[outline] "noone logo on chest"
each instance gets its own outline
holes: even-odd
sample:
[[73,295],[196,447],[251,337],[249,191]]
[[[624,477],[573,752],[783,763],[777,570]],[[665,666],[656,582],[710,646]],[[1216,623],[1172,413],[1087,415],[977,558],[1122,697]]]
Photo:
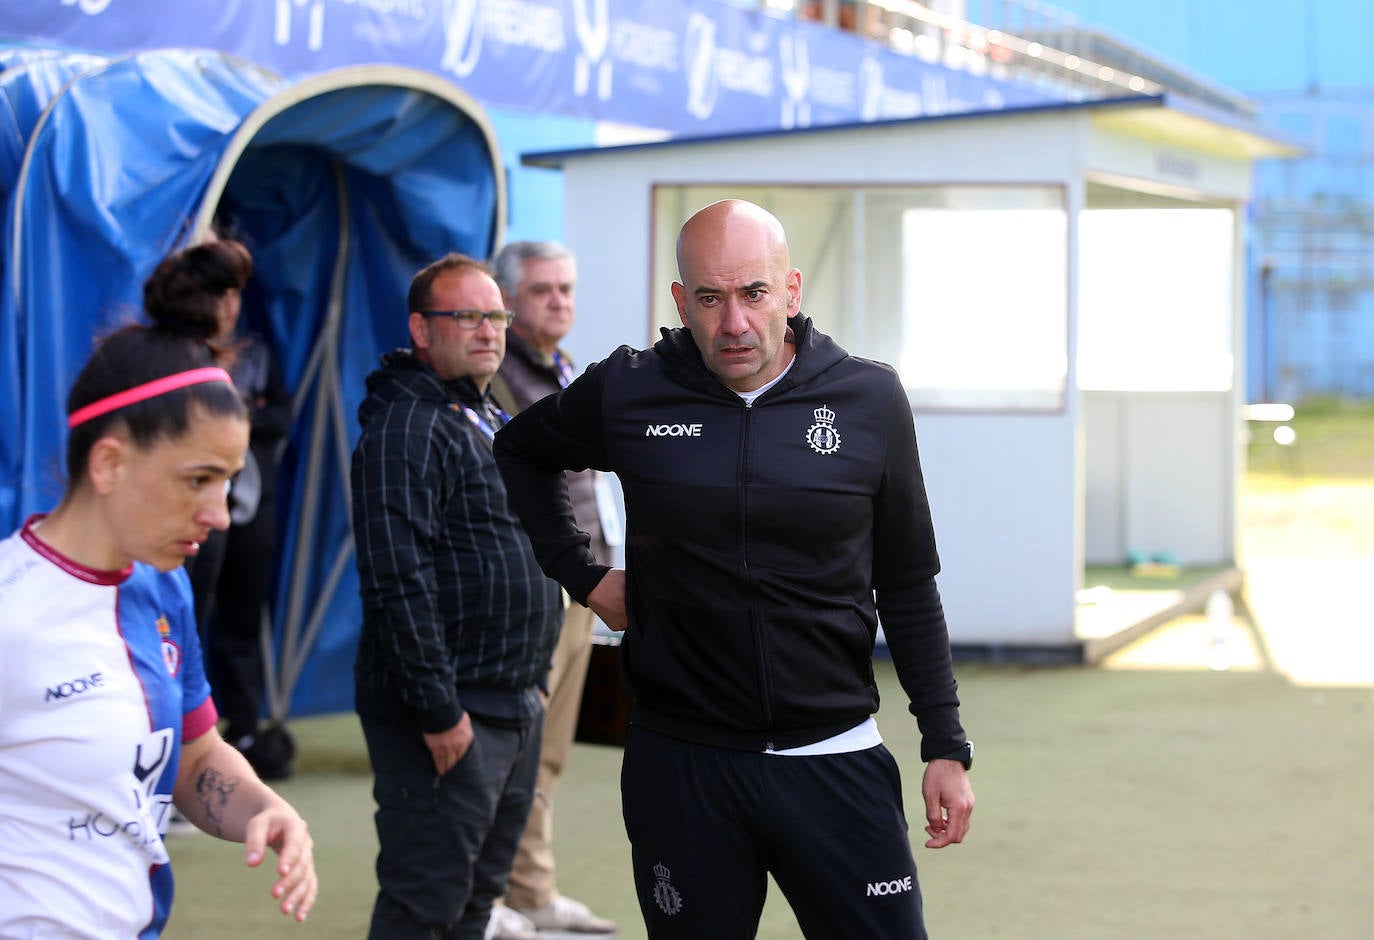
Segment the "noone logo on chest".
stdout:
[[645,437],[701,437],[703,425],[699,423],[675,423],[669,424],[647,425]]

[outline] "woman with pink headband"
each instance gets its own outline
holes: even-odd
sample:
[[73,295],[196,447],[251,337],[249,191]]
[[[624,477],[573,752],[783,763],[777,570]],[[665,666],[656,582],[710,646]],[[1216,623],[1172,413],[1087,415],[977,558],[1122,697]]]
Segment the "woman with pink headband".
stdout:
[[[282,912],[304,922],[318,894],[311,838],[299,813],[261,781],[241,753],[220,738],[201,655],[185,563],[211,532],[229,526],[225,487],[243,463],[250,430],[242,400],[207,342],[216,330],[214,310],[151,302],[151,324],[124,327],[103,339],[77,378],[68,397],[67,491],[52,513],[32,517],[0,546],[0,845],[0,936],[156,937],[167,922],[174,887],[163,837],[173,806],[211,835],[244,843],[246,865],[258,866],[271,848],[278,856],[271,892]],[[213,244],[188,249],[163,262],[145,287],[145,299],[168,296],[168,285],[197,280]]]

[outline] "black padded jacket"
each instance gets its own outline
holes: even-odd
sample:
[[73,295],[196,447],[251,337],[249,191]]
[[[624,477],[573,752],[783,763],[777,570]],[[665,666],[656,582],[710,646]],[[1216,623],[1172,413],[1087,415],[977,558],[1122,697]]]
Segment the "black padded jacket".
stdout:
[[356,709],[375,719],[410,723],[427,733],[447,730],[460,720],[465,710],[495,720],[525,723],[542,710],[535,688],[545,684],[563,613],[559,587],[542,575],[522,528],[511,511],[486,436],[472,418],[496,422],[487,400],[467,377],[446,382],[406,349],[384,355],[381,367],[367,377],[368,394],[357,411],[362,431],[353,455],[351,472],[352,506],[363,621],[355,663]]

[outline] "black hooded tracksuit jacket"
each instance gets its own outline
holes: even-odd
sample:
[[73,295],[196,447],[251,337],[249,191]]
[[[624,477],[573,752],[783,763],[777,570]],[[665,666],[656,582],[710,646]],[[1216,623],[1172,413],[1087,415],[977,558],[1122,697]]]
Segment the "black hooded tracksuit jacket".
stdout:
[[920,727],[925,761],[952,753],[964,744],[946,625],[935,581],[939,565],[908,400],[898,374],[889,366],[851,356],[799,314],[790,321],[797,356],[779,383],[748,405],[708,372],[688,329],[662,330],[662,339],[647,351],[621,347],[562,390],[525,410],[496,434],[495,453],[513,507],[527,530],[542,568],[582,603],[608,569],[593,559],[571,513],[561,471],[591,468],[617,473],[625,495],[628,628],[621,649],[634,704],[630,720],[640,726],[689,741],[744,750],[786,749],[819,741],[855,726],[879,708],[871,659],[881,610],[885,640]]

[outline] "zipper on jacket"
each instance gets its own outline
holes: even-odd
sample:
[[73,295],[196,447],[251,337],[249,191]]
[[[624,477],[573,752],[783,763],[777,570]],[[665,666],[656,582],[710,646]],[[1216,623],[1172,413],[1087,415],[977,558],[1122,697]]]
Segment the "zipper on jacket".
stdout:
[[[747,458],[752,430],[752,414],[753,402],[744,402],[743,427],[739,459],[741,484],[740,493],[742,564],[746,580],[751,585],[749,566],[749,489],[752,481],[746,481],[746,474],[749,469]],[[771,733],[773,719],[772,710],[771,674],[768,665],[766,640],[756,597],[751,597],[750,619],[754,634],[755,653],[758,660],[758,674],[760,686],[760,697],[765,725]],[[765,750],[773,751],[773,743],[769,740]]]

